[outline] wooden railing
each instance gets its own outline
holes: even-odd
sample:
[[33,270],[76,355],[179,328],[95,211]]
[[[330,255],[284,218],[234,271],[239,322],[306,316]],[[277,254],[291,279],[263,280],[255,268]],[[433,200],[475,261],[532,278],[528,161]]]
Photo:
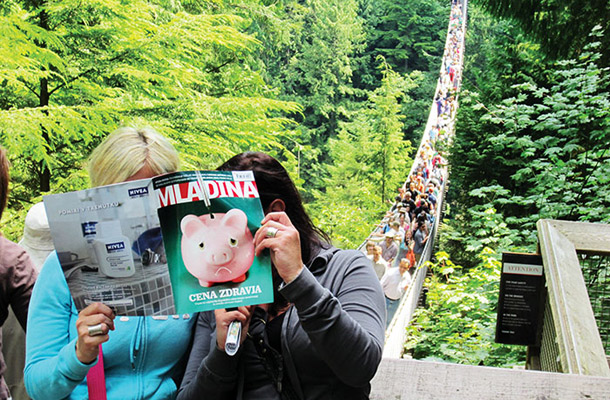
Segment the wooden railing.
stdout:
[[610,225],[603,224],[548,220],[540,220],[537,224],[540,250],[543,260],[547,293],[540,348],[529,348],[528,366],[529,368],[583,375],[610,376],[610,370],[589,297],[577,253],[583,253],[599,255],[610,255]]
[[421,399],[482,400],[500,400],[504,399],[517,400],[527,399],[566,400],[580,399],[601,400],[610,398],[610,378],[523,370],[473,366],[402,359],[383,359],[372,382],[371,400],[417,400]]
[[384,351],[384,357],[372,382],[371,400],[398,399],[589,399],[610,399],[610,370],[582,272],[578,253],[600,256],[610,256],[610,225],[550,220],[539,220],[538,225],[539,249],[543,259],[546,286],[545,307],[541,346],[528,348],[528,369],[507,369],[432,362],[404,359],[395,359],[396,354],[387,355]]

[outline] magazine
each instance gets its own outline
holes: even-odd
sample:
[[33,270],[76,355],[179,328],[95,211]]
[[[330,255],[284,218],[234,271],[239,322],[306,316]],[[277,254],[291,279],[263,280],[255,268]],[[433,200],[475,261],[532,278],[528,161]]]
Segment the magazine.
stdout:
[[273,288],[270,257],[267,253],[255,258],[253,237],[264,216],[252,171],[188,171],[169,174],[153,178],[153,186],[158,195],[159,203],[159,214],[176,306],[180,310],[206,310],[273,302]]
[[269,255],[254,256],[252,238],[264,216],[252,172],[190,171],[170,174],[148,179],[126,182],[67,193],[44,196],[44,202],[57,255],[78,312],[95,301],[112,307],[117,315],[136,316],[165,316],[247,305],[273,302],[271,266]]

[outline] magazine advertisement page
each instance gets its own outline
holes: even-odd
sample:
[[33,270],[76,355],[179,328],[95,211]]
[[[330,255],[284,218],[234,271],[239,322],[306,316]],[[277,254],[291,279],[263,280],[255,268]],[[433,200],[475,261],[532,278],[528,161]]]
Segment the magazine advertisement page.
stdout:
[[252,171],[187,171],[169,174],[153,178],[153,187],[157,195],[159,206],[158,210],[176,308],[179,313],[184,313],[257,304],[271,303],[273,299],[273,288],[270,257],[267,252],[255,258],[253,237],[264,216]]
[[177,313],[172,296],[172,291],[157,213],[157,200],[152,189],[151,178],[67,193],[44,196],[44,202],[56,251],[78,312],[93,302],[101,302],[113,308],[117,315],[137,316],[154,315],[172,315]]

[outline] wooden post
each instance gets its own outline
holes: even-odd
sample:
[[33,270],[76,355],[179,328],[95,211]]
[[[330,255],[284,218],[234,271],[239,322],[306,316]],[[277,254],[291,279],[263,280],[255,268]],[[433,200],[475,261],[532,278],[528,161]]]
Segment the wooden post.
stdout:
[[563,372],[582,375],[610,376],[610,369],[606,360],[605,351],[598,331],[576,250],[598,254],[610,254],[610,225],[548,220],[540,220],[537,224],[540,249],[543,259],[545,276],[548,292],[548,299],[557,336],[556,340],[559,351],[560,361]]

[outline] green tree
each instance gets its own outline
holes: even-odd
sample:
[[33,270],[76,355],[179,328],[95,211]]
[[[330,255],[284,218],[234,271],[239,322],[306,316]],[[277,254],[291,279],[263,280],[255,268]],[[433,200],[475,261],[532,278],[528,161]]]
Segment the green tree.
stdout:
[[411,0],[399,2],[387,0],[362,0],[360,7],[366,39],[366,48],[355,60],[353,83],[356,88],[369,91],[378,87],[382,77],[376,63],[377,56],[382,55],[395,71],[406,74],[416,70],[424,73],[421,82],[412,93],[413,101],[402,106],[402,112],[406,117],[404,125],[405,138],[417,143],[426,124],[430,105],[437,83],[447,31],[447,24],[450,10],[448,2],[435,0]]
[[[512,153],[517,153],[521,161],[511,176],[515,189],[508,198],[496,200],[498,204],[514,203],[536,210],[526,225],[533,229],[533,224],[537,218],[575,219],[597,221],[609,221],[607,213],[610,207],[610,192],[607,188],[607,177],[610,172],[610,157],[607,146],[610,141],[610,81],[607,68],[598,67],[600,42],[594,42],[587,46],[579,59],[558,62],[553,72],[552,86],[548,88],[532,83],[518,84],[519,95],[505,100],[491,109],[484,117],[484,121],[501,126],[505,133],[490,140],[501,151],[505,148]],[[526,223],[522,218],[511,222]]]
[[333,0],[329,1],[307,0],[299,5],[292,4],[287,10],[295,19],[293,41],[277,50],[280,57],[276,61],[281,66],[276,68],[277,84],[281,89],[281,98],[297,102],[303,106],[303,112],[298,119],[301,124],[299,131],[299,143],[310,147],[310,151],[304,153],[302,170],[308,193],[306,197],[311,200],[317,192],[324,192],[322,177],[326,175],[325,164],[330,162],[326,146],[329,138],[336,135],[338,125],[355,106],[350,100],[353,90],[351,79],[353,71],[352,60],[353,55],[360,50],[364,39],[360,20],[357,14],[357,5],[355,0]]
[[[438,72],[445,42],[449,12],[449,3],[433,0],[410,0],[402,2],[386,0],[362,1],[362,12],[366,20],[367,48],[365,54],[373,60],[379,55],[383,55],[396,72],[407,73],[414,70]],[[369,74],[376,76],[375,71],[369,70]],[[374,84],[380,79],[375,79],[370,82]],[[371,61],[368,66],[374,66]]]
[[[610,204],[607,182],[610,166],[606,149],[610,137],[608,123],[610,98],[608,70],[599,66],[600,55],[597,32],[579,58],[546,64],[544,73],[539,73],[543,65],[539,59],[522,54],[517,60],[531,66],[527,70],[531,75],[520,72],[521,84],[485,86],[481,96],[463,96],[459,115],[458,136],[451,152],[452,182],[458,189],[451,196],[457,204],[452,215],[454,228],[449,243],[463,250],[471,244],[466,238],[476,236],[478,218],[475,214],[491,208],[497,210],[497,218],[510,231],[508,245],[534,248],[536,241],[535,222],[541,218],[606,221]],[[487,77],[501,71],[510,77],[511,68],[491,68]],[[527,45],[516,46],[527,49]]]
[[1,82],[0,139],[13,157],[16,174],[33,194],[49,191],[58,178],[67,176],[80,168],[83,158],[108,132],[123,124],[145,124],[157,127],[174,139],[179,149],[186,154],[187,165],[197,165],[203,162],[217,162],[236,151],[247,148],[264,149],[280,146],[278,138],[290,121],[282,113],[299,111],[297,104],[274,100],[272,91],[246,61],[249,53],[258,45],[256,39],[242,32],[243,19],[231,14],[209,15],[199,3],[174,1],[112,0],[82,2],[78,0],[7,0],[0,7],[0,31],[3,35],[0,50],[3,60],[0,75]]
[[[583,51],[588,40],[588,36],[592,29],[598,25],[606,32],[610,32],[610,2],[603,0],[589,0],[583,1],[567,0],[530,1],[518,0],[476,0],[475,3],[481,5],[495,16],[512,19],[518,23],[522,28],[542,45],[545,52],[553,57],[561,58],[572,57]],[[610,41],[610,36],[605,35],[601,40],[604,48],[608,48]],[[607,52],[603,55],[603,65],[607,65],[610,59]]]
[[410,142],[404,140],[402,132],[404,116],[400,114],[401,104],[411,102],[406,93],[415,88],[421,75],[417,73],[404,77],[392,70],[384,60],[380,58],[380,66],[383,78],[381,86],[370,94],[368,103],[352,115],[353,121],[341,123],[339,134],[329,141],[330,156],[334,163],[328,167],[329,177],[325,180],[327,191],[319,197],[317,204],[324,219],[323,227],[341,244],[351,247],[357,246],[370,232],[382,213],[388,206],[386,200],[392,199],[395,191],[404,180],[410,158],[406,155],[411,151]]

